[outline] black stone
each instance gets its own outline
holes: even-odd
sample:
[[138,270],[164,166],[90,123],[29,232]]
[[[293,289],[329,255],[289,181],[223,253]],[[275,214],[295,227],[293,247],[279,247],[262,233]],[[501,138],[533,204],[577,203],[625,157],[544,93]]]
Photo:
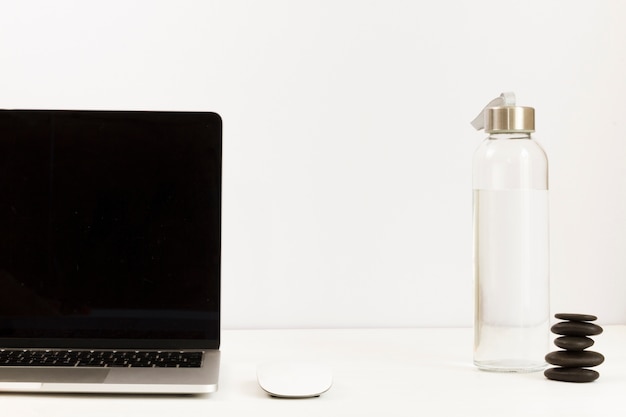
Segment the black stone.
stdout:
[[592,346],[594,344],[594,340],[590,338],[582,336],[562,336],[555,339],[554,343],[557,347],[571,351],[581,351]]
[[555,314],[555,318],[563,320],[567,320],[580,322],[593,321],[597,320],[597,317],[593,315],[583,314],[561,313],[557,313],[559,314]]
[[598,352],[588,351],[571,352],[569,351],[555,351],[546,355],[545,360],[549,363],[557,366],[570,368],[573,367],[591,367],[599,365],[604,362],[604,356]]
[[551,327],[551,331],[556,334],[570,336],[588,336],[601,334],[603,331],[602,327],[592,323],[582,322],[565,321],[556,324]]
[[593,370],[580,368],[550,368],[544,371],[544,375],[549,379],[554,380],[568,382],[574,382],[578,383],[591,382],[599,378],[599,373]]

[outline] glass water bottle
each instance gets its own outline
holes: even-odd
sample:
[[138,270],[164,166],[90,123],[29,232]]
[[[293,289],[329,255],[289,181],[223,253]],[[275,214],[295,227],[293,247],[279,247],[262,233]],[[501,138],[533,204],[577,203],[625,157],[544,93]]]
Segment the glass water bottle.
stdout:
[[473,194],[474,260],[475,299],[474,349],[474,364],[483,370],[512,372],[530,372],[545,368],[544,356],[549,351],[549,237],[548,164],[545,152],[531,136],[534,131],[534,108],[514,106],[514,95],[502,95],[500,105],[484,108],[482,121],[476,120],[477,128],[483,127],[489,135],[476,150],[473,161]]

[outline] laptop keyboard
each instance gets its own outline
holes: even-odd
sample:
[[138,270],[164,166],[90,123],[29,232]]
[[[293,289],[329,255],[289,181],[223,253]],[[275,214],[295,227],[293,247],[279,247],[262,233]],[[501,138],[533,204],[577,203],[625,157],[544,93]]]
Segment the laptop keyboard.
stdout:
[[201,366],[203,352],[154,351],[105,351],[71,350],[0,350],[0,366],[31,366],[54,367],[131,367],[154,368],[196,368]]

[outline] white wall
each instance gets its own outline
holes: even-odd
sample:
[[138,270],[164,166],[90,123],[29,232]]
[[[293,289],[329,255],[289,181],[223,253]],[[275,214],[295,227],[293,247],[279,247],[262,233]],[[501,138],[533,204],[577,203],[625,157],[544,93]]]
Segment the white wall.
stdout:
[[61,108],[214,110],[224,117],[223,327],[468,326],[472,323],[471,157],[483,134],[474,132],[468,123],[487,101],[506,90],[516,91],[520,104],[537,108],[537,136],[551,159],[552,310],[596,313],[604,324],[626,322],[626,2],[567,0],[379,1],[349,0],[91,1],[2,1],[0,12],[0,108]]

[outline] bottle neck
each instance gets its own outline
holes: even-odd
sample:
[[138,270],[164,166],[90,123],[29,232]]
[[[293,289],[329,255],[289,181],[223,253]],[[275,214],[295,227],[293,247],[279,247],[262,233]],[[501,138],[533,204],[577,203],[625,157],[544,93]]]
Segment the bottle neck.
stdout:
[[513,132],[501,133],[497,133],[493,132],[495,133],[490,133],[488,139],[493,140],[506,140],[523,139],[527,139],[527,140],[531,139],[531,134],[528,132]]

